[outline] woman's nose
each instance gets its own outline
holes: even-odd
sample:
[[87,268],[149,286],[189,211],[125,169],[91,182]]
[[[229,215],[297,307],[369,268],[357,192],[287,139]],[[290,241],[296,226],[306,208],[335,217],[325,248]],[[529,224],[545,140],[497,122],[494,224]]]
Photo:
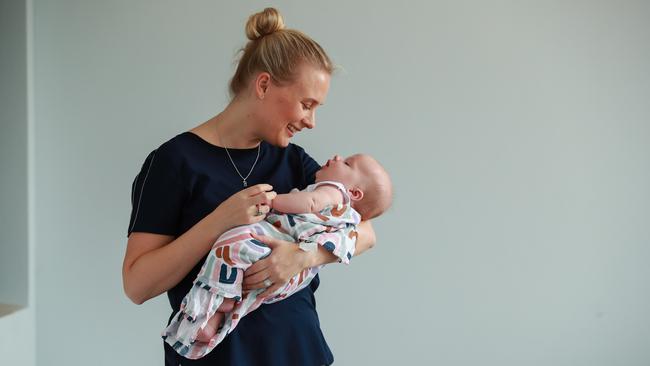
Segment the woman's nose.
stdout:
[[304,126],[309,129],[313,129],[315,126],[316,122],[314,113],[313,112],[310,116],[303,118],[302,123],[303,121]]
[[335,155],[333,158],[334,161],[340,161],[341,159],[342,158],[338,155]]

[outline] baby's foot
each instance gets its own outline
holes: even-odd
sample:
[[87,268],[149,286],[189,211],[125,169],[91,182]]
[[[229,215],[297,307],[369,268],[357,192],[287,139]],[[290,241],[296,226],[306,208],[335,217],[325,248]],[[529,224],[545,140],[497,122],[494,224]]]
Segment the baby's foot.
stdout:
[[219,307],[216,312],[208,321],[205,327],[204,327],[198,331],[196,339],[199,342],[207,343],[216,333],[224,318],[224,314],[233,311],[235,301],[227,297]]
[[204,327],[198,331],[196,339],[199,342],[203,342],[207,343],[217,332],[218,327],[222,321],[224,317],[224,313],[216,312],[208,321],[205,327]]

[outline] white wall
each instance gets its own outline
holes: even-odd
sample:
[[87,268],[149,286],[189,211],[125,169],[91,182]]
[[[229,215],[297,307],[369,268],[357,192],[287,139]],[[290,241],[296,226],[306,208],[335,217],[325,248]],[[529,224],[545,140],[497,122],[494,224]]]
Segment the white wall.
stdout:
[[[0,362],[4,365],[29,366],[35,365],[35,331],[34,250],[28,223],[28,206],[31,202],[28,180],[30,137],[32,126],[29,113],[30,99],[29,94],[31,51],[31,1],[8,0],[0,2],[0,264]],[[19,310],[7,314],[6,309]]]
[[[376,221],[379,245],[348,267],[326,267],[317,296],[322,326],[339,365],[439,364],[444,365],[647,365],[650,361],[649,281],[650,231],[650,109],[646,100],[650,92],[650,6],[644,1],[421,1],[417,2],[277,1],[287,24],[313,35],[345,70],[334,78],[327,103],[318,116],[318,128],[295,138],[317,159],[364,150],[377,156],[392,174],[396,189],[394,209]],[[141,306],[131,305],[122,292],[120,275],[130,203],[130,184],[147,153],[168,138],[211,117],[224,106],[234,53],[244,42],[243,25],[248,15],[268,4],[262,2],[88,1],[35,1],[35,93],[37,284],[39,301],[36,314],[38,359],[44,365],[93,365],[162,364],[161,332],[169,311],[163,296]]]

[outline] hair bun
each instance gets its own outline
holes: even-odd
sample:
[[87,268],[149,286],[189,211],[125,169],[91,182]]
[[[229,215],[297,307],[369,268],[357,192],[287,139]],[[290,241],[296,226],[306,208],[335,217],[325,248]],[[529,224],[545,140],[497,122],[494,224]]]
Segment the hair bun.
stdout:
[[254,14],[250,16],[246,24],[246,37],[251,40],[256,40],[285,28],[284,22],[279,12],[274,8],[269,7],[260,12]]

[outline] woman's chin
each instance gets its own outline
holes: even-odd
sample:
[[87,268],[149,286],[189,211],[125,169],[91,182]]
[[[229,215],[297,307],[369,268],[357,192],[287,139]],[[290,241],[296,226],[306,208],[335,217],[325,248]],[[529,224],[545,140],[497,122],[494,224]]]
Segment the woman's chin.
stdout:
[[289,137],[284,136],[280,136],[280,137],[273,139],[268,139],[264,141],[274,146],[282,148],[286,148],[290,143],[291,142]]
[[286,136],[282,136],[279,140],[277,146],[284,148],[288,146],[291,142],[291,138]]

